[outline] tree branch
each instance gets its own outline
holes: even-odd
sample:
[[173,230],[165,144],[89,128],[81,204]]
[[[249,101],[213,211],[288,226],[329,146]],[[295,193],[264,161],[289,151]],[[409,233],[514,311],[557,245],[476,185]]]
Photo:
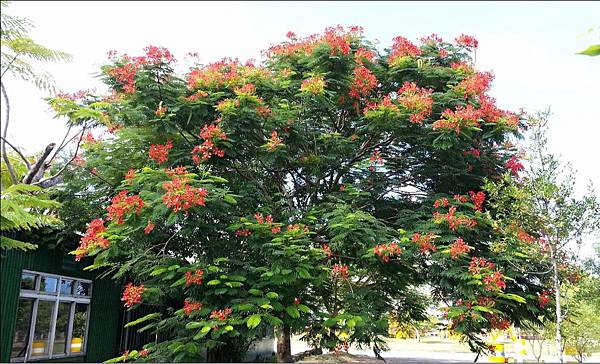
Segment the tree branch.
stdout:
[[[1,149],[2,155],[12,182],[14,184],[18,183],[15,173],[14,169],[6,153],[6,139],[2,137],[1,145]],[[6,137],[8,129],[9,122],[10,108],[9,101],[5,87],[3,82],[0,81],[0,85],[2,93],[4,96],[6,111],[4,130],[4,137]]]
[[30,163],[18,148],[10,143],[10,142],[3,137],[0,136],[0,139],[11,147],[22,159],[26,165],[29,170],[31,167]]

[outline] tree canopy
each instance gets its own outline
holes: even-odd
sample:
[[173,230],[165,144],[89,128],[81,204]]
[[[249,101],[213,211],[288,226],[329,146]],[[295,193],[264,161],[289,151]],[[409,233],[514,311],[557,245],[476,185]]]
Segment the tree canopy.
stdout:
[[388,49],[379,49],[356,27],[335,27],[304,38],[288,32],[287,40],[266,50],[261,64],[228,58],[209,64],[198,64],[181,76],[174,71],[175,58],[167,49],[149,45],[141,56],[109,54],[109,63],[101,68],[101,77],[113,92],[109,96],[81,92],[49,99],[51,106],[72,125],[92,130],[82,141],[83,152],[68,170],[60,194],[64,204],[62,217],[70,231],[85,231],[75,254],[77,260],[94,257],[93,267],[128,282],[122,297],[127,308],[143,302],[158,305],[157,312],[135,323],[158,332],[160,340],[128,355],[130,359],[192,362],[208,354],[219,360],[239,360],[244,349],[268,327],[278,327],[279,360],[289,360],[289,333],[303,331],[311,346],[332,349],[351,344],[371,346],[377,354],[384,348],[388,314],[408,320],[423,317],[425,303],[417,288],[428,285],[434,299],[447,303],[452,330],[463,335],[474,351],[488,350],[482,336],[491,329],[536,324],[548,309],[541,301],[549,276],[539,268],[537,236],[530,226],[521,226],[517,218],[508,223],[493,188],[508,188],[499,182],[517,178],[523,166],[514,143],[527,125],[524,115],[499,109],[487,93],[494,75],[476,70],[472,58],[478,44],[474,37],[463,35],[448,43],[435,34],[421,39],[419,46],[399,35]]

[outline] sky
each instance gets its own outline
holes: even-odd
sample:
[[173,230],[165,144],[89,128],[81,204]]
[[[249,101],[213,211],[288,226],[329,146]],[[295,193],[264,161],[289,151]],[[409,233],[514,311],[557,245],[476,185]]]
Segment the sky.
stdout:
[[[496,98],[500,107],[517,111],[520,107],[530,112],[552,110],[548,149],[570,162],[577,171],[577,192],[583,192],[589,180],[600,187],[599,139],[600,133],[600,58],[574,54],[594,43],[600,43],[600,2],[329,2],[42,2],[13,2],[8,8],[9,14],[30,18],[36,26],[30,36],[41,44],[70,53],[73,57],[72,62],[43,66],[55,76],[57,88],[68,93],[84,89],[103,89],[96,76],[110,49],[136,56],[147,45],[166,46],[182,62],[188,52],[198,52],[201,62],[210,62],[227,56],[245,60],[251,58],[260,60],[260,51],[284,39],[290,29],[300,36],[320,32],[326,27],[336,25],[359,25],[365,28],[366,38],[379,40],[382,47],[390,46],[393,36],[402,35],[416,42],[420,37],[435,33],[448,41],[463,33],[473,35],[479,40],[476,61],[477,69],[493,71],[495,80],[490,93]],[[51,142],[60,141],[66,129],[64,120],[55,119],[43,99],[46,95],[29,84],[7,77],[4,81],[11,101],[11,126],[8,138],[32,153]],[[592,28],[597,29],[593,35],[586,32]]]

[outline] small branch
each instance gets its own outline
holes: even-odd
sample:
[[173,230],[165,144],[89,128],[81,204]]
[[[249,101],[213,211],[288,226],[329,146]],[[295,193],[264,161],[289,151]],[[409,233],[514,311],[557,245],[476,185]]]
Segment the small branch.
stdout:
[[39,173],[45,169],[45,161],[48,156],[54,149],[56,145],[55,143],[51,143],[45,148],[42,154],[26,175],[23,180],[23,184],[31,184]]
[[33,184],[36,185],[41,184],[49,180],[54,179],[64,172],[64,171],[73,161],[77,156],[80,146],[82,140],[86,129],[86,125],[84,125],[79,138],[76,149],[72,158],[54,175],[36,182],[36,183]]
[[30,163],[18,148],[10,143],[10,142],[3,137],[0,136],[0,139],[7,144],[21,157],[23,161],[26,165],[29,170],[31,167]]
[[[59,145],[58,148],[56,148],[55,152],[48,162],[48,164],[52,163],[52,162],[62,149],[63,149],[65,145],[65,141],[67,138],[71,130],[72,126],[72,124],[70,124],[66,133],[63,139]],[[68,141],[70,142],[73,138],[70,138],[72,139]]]
[[9,63],[5,69],[3,70],[1,75],[0,76],[0,77],[4,77],[5,74],[8,70],[12,64],[17,58],[19,54],[19,52],[17,52],[13,58]]
[[[13,184],[17,184],[18,182],[15,173],[14,169],[6,153],[6,139],[2,138],[1,144],[1,148],[2,156],[5,162],[10,177]],[[9,101],[5,87],[3,82],[0,81],[0,85],[2,93],[4,97],[6,109],[5,123],[4,127],[4,131],[3,133],[6,138],[8,129],[9,122],[10,108]]]

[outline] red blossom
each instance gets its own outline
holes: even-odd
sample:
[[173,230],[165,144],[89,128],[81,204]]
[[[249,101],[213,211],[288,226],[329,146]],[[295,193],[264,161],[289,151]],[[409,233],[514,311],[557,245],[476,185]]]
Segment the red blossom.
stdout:
[[516,155],[514,155],[510,157],[510,158],[505,164],[506,168],[510,169],[512,175],[516,177],[518,177],[520,171],[524,170],[524,166]]
[[495,265],[484,258],[477,257],[473,257],[471,260],[470,264],[468,269],[471,274],[479,274],[484,270],[493,270],[495,267]]
[[96,144],[100,142],[101,140],[95,138],[93,134],[90,132],[89,132],[84,135],[83,142],[86,144]]
[[242,95],[246,96],[253,95],[256,93],[256,89],[255,85],[251,83],[247,83],[240,87],[234,89],[234,93],[239,96],[243,96]]
[[355,60],[358,64],[363,65],[363,60],[373,61],[374,57],[375,57],[375,53],[371,51],[364,48],[358,48],[354,54]]
[[478,41],[472,36],[462,34],[456,38],[455,39],[456,43],[467,48],[471,48],[476,49],[478,46]]
[[482,206],[486,199],[486,197],[485,193],[481,191],[476,193],[473,191],[469,191],[470,198],[474,205],[475,210],[480,211],[482,211]]
[[441,114],[442,118],[432,124],[432,128],[435,130],[441,129],[454,130],[458,135],[463,127],[479,127],[479,119],[481,115],[480,111],[469,104],[465,107],[460,106],[456,108],[456,110],[447,109]]
[[281,227],[279,226],[275,226],[271,228],[271,232],[274,234],[276,234],[280,232],[281,231]]
[[150,220],[149,219],[145,228],[144,227],[144,232],[145,234],[149,234],[154,230],[155,226],[155,224]]
[[373,73],[369,69],[364,66],[360,65],[354,69],[353,74],[353,79],[350,86],[349,96],[355,99],[359,99],[367,96],[374,90],[378,83],[377,79]]
[[250,230],[246,229],[239,229],[237,231],[236,229],[235,235],[238,237],[242,237],[240,236],[246,237],[251,235],[253,233]]
[[458,238],[452,245],[451,243],[450,250],[451,258],[454,259],[458,259],[460,255],[461,255],[465,253],[469,253],[469,251],[473,249],[472,247],[465,243],[463,239],[462,238]]
[[492,313],[488,313],[487,312],[486,317],[490,325],[490,327],[494,329],[505,330],[509,328],[511,324],[509,320],[502,318],[496,314]]
[[347,265],[337,264],[337,263],[333,265],[332,271],[332,275],[335,277],[339,276],[345,279],[349,278],[349,268]]
[[461,203],[467,202],[468,199],[467,196],[462,195],[458,194],[457,194],[453,196],[453,199],[458,202]]
[[373,249],[375,254],[382,258],[385,263],[387,263],[391,257],[401,254],[402,250],[397,244],[396,242],[392,242],[388,244],[382,244],[376,245]]
[[322,249],[327,256],[328,257],[332,257],[333,255],[333,254],[328,244],[324,244],[322,247]]
[[491,72],[476,72],[476,73],[469,75],[464,79],[457,84],[455,88],[459,91],[464,93],[465,97],[470,96],[479,95],[483,95],[489,88],[494,77]]
[[431,114],[432,110],[433,100],[431,97],[433,90],[418,87],[414,82],[404,82],[403,86],[398,91],[398,100],[399,104],[405,107],[411,114],[409,120],[413,123],[422,123],[423,120]]
[[145,53],[145,59],[140,59],[141,62],[145,63],[149,63],[155,65],[166,63],[171,63],[175,61],[175,59],[169,50],[163,47],[159,47],[150,45],[144,49]]
[[325,80],[323,75],[317,75],[319,76],[312,77],[304,80],[301,85],[300,91],[317,95],[318,94],[323,94],[325,86]]
[[165,169],[165,171],[169,177],[184,175],[188,173],[187,168],[184,166],[178,166],[174,168]]
[[115,219],[117,224],[123,224],[123,219],[124,215],[134,211],[138,216],[145,204],[143,200],[137,195],[133,195],[129,196],[128,191],[124,190],[117,195],[112,198],[111,205],[107,207],[108,215],[108,220],[114,221]]
[[421,49],[419,48],[406,38],[399,36],[393,38],[393,43],[392,47],[391,52],[388,58],[388,62],[393,65],[397,64],[399,60],[405,57],[415,57],[421,55],[422,53]]
[[345,35],[342,27],[338,26],[339,27],[332,27],[326,28],[323,39],[330,47],[330,53],[332,56],[341,55],[346,55],[350,54],[350,44],[347,33]]
[[294,300],[294,304],[297,305],[301,304],[301,301],[297,296]]
[[213,310],[211,313],[210,318],[214,320],[224,321],[228,319],[232,312],[232,309],[228,307],[223,310]]
[[469,150],[462,153],[465,155],[473,155],[475,157],[479,158],[481,154],[480,150],[476,148],[472,148]]
[[125,93],[135,93],[135,77],[140,66],[139,64],[135,63],[127,63],[122,66],[117,66],[113,68],[108,70],[108,75],[114,77],[117,83],[121,85]]
[[135,178],[136,176],[136,171],[133,169],[129,169],[126,175],[125,174],[125,179],[130,180]]
[[201,269],[197,269],[193,272],[189,271],[185,272],[185,285],[188,286],[193,285],[191,284],[199,285],[202,283],[203,279],[204,271]]
[[267,141],[266,148],[269,152],[271,152],[275,150],[282,145],[283,145],[283,141],[282,140],[278,135],[277,131],[273,130],[270,137]]
[[517,236],[519,240],[525,243],[533,243],[535,240],[535,238],[523,230],[522,229],[518,229],[518,231]]
[[100,235],[106,231],[103,219],[94,219],[89,223],[85,234],[80,240],[80,244],[76,250],[75,249],[76,255],[75,260],[80,262],[80,259],[88,254],[90,250],[98,248],[105,249],[109,247],[109,241],[104,237]]
[[172,149],[173,145],[171,140],[168,140],[166,144],[162,145],[158,144],[151,144],[149,152],[149,157],[153,159],[157,164],[161,164],[167,161],[169,157],[169,151]]
[[449,202],[448,198],[444,197],[443,198],[437,199],[434,202],[433,207],[436,208],[445,207],[449,206]]
[[142,295],[145,290],[144,285],[135,286],[130,281],[126,286],[123,292],[121,300],[125,302],[124,305],[125,307],[130,308],[133,306],[142,302]]
[[538,297],[538,304],[540,308],[544,308],[550,301],[551,300],[550,296],[550,292],[547,290],[545,290],[541,292]]
[[182,211],[188,212],[189,209],[198,206],[205,206],[205,199],[208,194],[207,189],[192,187],[187,184],[188,179],[183,177],[175,177],[172,181],[164,182],[162,186],[166,191],[162,198],[164,204],[175,212]]
[[414,233],[412,236],[412,241],[419,245],[419,249],[421,253],[433,252],[437,251],[437,247],[432,242],[438,237],[432,233],[428,233],[422,236],[420,233]]
[[143,358],[147,357],[149,354],[149,350],[147,349],[143,349],[139,351],[139,356]]
[[184,305],[183,310],[186,315],[189,315],[196,311],[198,311],[203,307],[202,303],[194,301],[189,299],[185,299],[184,301]]
[[421,43],[426,44],[433,44],[433,45],[444,42],[443,41],[443,39],[441,37],[434,33],[433,33],[430,35],[425,37],[421,37],[420,39]]
[[484,277],[483,278],[484,287],[488,290],[493,291],[498,290],[502,290],[506,288],[506,284],[504,280],[504,275],[501,273],[496,271]]
[[472,228],[477,225],[476,221],[472,219],[465,216],[456,216],[456,207],[452,206],[449,210],[447,214],[442,214],[438,212],[434,212],[434,219],[436,223],[447,222],[451,230],[456,231],[457,227],[463,226],[467,228]]
[[466,74],[471,74],[475,73],[475,71],[473,67],[469,64],[464,62],[455,62],[451,64],[451,68],[461,73]]

